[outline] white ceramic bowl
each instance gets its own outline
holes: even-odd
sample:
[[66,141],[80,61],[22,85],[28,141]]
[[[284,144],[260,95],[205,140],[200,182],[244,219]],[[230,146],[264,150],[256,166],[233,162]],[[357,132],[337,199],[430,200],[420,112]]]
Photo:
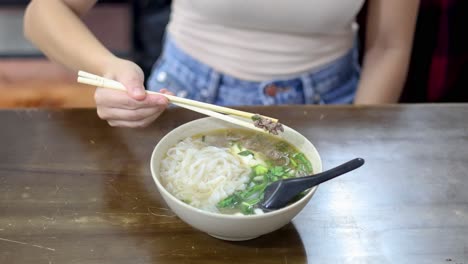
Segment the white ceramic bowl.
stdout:
[[[212,236],[221,239],[234,241],[249,240],[276,230],[289,223],[304,207],[313,195],[317,187],[312,188],[303,198],[288,206],[279,210],[259,215],[250,215],[246,216],[221,214],[204,211],[191,206],[179,200],[167,191],[160,182],[160,162],[165,156],[167,150],[175,145],[182,139],[201,133],[224,128],[241,128],[234,125],[211,117],[207,117],[192,121],[178,127],[170,132],[162,138],[156,146],[152,154],[151,161],[151,170],[153,178],[160,193],[168,205],[175,214],[188,224],[197,229],[207,233]],[[316,149],[311,142],[299,133],[284,125],[285,130],[283,134],[284,139],[295,146],[299,151],[303,152],[312,164],[314,173],[318,173],[322,171],[322,165],[320,157]]]

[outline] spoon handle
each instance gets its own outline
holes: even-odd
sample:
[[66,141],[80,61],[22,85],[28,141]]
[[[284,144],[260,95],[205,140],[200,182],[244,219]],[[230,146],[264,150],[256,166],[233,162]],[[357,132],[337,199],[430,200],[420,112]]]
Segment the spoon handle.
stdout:
[[348,172],[358,168],[364,164],[364,159],[360,158],[356,158],[343,164],[326,171],[319,173],[314,175],[283,180],[284,183],[287,183],[287,185],[294,185],[299,189],[305,190],[322,183],[341,175]]

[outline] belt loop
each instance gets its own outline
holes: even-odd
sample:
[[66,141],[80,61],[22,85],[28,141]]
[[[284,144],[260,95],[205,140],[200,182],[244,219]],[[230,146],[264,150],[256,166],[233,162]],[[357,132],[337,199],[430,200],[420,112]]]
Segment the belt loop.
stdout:
[[301,78],[303,89],[304,100],[306,104],[312,104],[316,103],[314,100],[314,96],[316,93],[314,89],[314,85],[315,81],[314,81],[313,77],[308,74],[304,74],[299,78]]
[[210,74],[210,77],[207,88],[200,91],[202,96],[206,98],[206,99],[209,103],[213,103],[215,102],[218,95],[221,78],[221,74],[216,71],[212,70]]

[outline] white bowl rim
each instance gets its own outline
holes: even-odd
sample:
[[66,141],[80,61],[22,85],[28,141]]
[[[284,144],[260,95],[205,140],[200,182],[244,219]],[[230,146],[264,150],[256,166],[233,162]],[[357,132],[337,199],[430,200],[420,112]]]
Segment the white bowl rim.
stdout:
[[[308,199],[314,194],[318,187],[319,186],[315,186],[309,189],[308,193],[300,199],[289,205],[280,209],[269,212],[263,214],[243,215],[225,214],[206,211],[187,204],[183,202],[176,197],[168,191],[162,185],[159,180],[155,173],[154,168],[153,162],[156,151],[161,142],[170,137],[173,132],[177,130],[182,130],[186,127],[192,125],[192,123],[197,122],[203,119],[216,119],[212,117],[205,117],[190,121],[179,126],[173,129],[164,136],[160,140],[156,145],[153,150],[150,161],[150,166],[152,177],[159,190],[163,192],[165,196],[176,202],[178,204],[192,211],[195,211],[204,215],[218,218],[227,219],[259,219],[281,214],[292,209],[301,205],[301,201]],[[322,161],[320,156],[315,146],[311,143],[313,147],[318,160],[320,168],[322,169]],[[285,129],[289,129],[302,135],[295,130],[283,124]]]

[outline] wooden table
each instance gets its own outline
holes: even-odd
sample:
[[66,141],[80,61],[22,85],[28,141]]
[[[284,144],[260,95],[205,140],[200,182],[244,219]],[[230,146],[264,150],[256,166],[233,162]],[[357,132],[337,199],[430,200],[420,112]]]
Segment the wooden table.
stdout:
[[245,110],[277,117],[309,138],[318,147],[326,169],[355,157],[364,157],[367,163],[360,169],[322,185],[306,208],[289,224],[280,230],[251,241],[229,242],[216,239],[191,228],[172,214],[159,195],[150,175],[149,160],[153,148],[161,137],[176,126],[202,116],[182,109],[170,109],[152,127],[137,130],[112,128],[98,118],[93,109],[52,111],[42,110],[0,110],[0,263],[298,263],[468,263],[468,104],[452,105],[411,105],[372,107],[331,107],[303,106],[251,108]]

